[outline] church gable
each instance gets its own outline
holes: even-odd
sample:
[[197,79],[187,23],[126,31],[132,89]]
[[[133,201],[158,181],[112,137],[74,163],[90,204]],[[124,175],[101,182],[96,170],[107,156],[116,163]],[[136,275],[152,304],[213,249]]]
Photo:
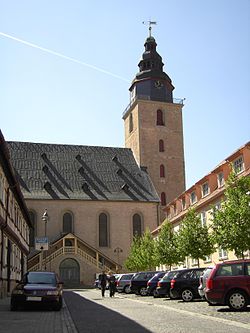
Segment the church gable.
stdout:
[[130,149],[126,148],[119,148],[88,146],[74,145],[47,144],[19,142],[8,142],[12,162],[15,169],[25,198],[29,199],[65,199],[88,200],[135,201],[158,202],[159,198],[146,171],[139,168]]

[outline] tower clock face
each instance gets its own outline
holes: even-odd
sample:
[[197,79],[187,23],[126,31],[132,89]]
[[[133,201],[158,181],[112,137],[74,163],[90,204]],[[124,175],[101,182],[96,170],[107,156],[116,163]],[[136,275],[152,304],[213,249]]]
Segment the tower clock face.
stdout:
[[157,80],[154,82],[154,86],[158,89],[161,89],[163,87],[163,83],[159,80]]

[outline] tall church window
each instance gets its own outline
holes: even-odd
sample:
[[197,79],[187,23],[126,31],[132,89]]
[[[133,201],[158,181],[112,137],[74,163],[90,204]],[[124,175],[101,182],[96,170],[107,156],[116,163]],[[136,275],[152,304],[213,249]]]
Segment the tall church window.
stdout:
[[156,121],[157,125],[161,126],[164,125],[163,113],[162,110],[158,109],[157,112],[157,123]]
[[166,196],[165,192],[162,192],[161,195],[161,205],[164,206],[166,205]]
[[73,217],[71,213],[68,212],[63,215],[63,233],[72,233],[73,231]]
[[165,169],[164,165],[160,165],[160,176],[161,178],[165,178]]
[[163,140],[159,140],[159,152],[164,152],[164,141]]
[[108,247],[108,218],[107,214],[103,213],[102,212],[99,216],[99,246],[102,247]]
[[136,236],[142,236],[142,220],[140,215],[138,214],[134,214],[133,217],[133,234],[134,238]]
[[129,132],[131,133],[133,130],[133,117],[132,113],[130,113],[129,118]]
[[29,211],[30,221],[31,219],[32,228],[30,228],[29,239],[29,245],[30,247],[34,247],[35,245],[35,239],[37,230],[36,221],[36,213],[33,211]]

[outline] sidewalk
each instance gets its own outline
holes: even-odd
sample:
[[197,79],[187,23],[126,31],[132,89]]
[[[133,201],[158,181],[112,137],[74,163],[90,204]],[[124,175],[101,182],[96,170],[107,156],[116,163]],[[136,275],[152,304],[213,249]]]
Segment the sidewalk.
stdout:
[[40,309],[29,310],[31,309],[16,311],[10,311],[10,297],[0,299],[0,332],[17,333],[77,333],[76,329],[65,302],[63,302],[63,306],[60,312]]

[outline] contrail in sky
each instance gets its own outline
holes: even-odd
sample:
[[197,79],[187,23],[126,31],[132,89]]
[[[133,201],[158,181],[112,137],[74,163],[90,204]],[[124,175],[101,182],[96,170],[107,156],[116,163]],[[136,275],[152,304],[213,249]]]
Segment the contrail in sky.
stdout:
[[5,33],[1,32],[0,31],[0,35],[7,38],[11,39],[26,45],[40,50],[54,55],[65,59],[79,64],[93,69],[95,70],[111,76],[124,81],[128,82],[130,81],[120,76],[100,68],[95,66],[81,61],[76,59],[62,54],[46,48],[40,46],[21,39],[15,37]]

